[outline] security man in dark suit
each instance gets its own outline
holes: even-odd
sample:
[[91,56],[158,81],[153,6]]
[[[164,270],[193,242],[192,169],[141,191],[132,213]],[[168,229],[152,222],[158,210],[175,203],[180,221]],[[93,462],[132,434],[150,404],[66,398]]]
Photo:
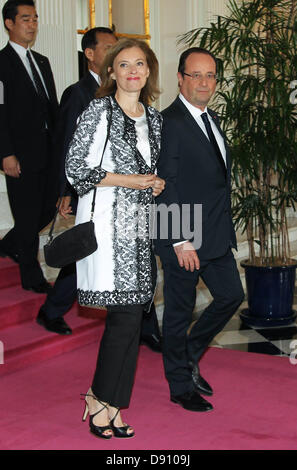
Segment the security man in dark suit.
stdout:
[[8,256],[19,263],[22,284],[23,288],[39,293],[49,292],[50,286],[45,279],[37,258],[39,246],[39,231],[48,225],[54,214],[57,195],[56,175],[57,169],[54,163],[53,138],[58,109],[58,104],[53,76],[49,62],[47,58],[31,50],[28,46],[35,40],[38,24],[38,17],[33,0],[8,0],[4,5],[2,12],[5,27],[9,35],[9,42],[4,49],[0,51],[0,79],[4,87],[4,104],[0,104],[0,163],[5,174],[9,201],[15,225],[0,242],[0,257]]
[[[158,168],[158,175],[166,181],[165,191],[157,198],[158,208],[162,205],[173,210],[171,218],[161,217],[161,233],[155,243],[156,251],[160,256],[164,273],[163,357],[166,377],[169,383],[171,401],[191,411],[209,411],[213,406],[199,394],[212,395],[213,389],[200,374],[198,363],[210,342],[222,329],[235,312],[243,300],[243,291],[240,278],[231,248],[236,248],[236,239],[231,217],[230,154],[216,114],[206,106],[215,92],[216,86],[216,60],[210,52],[204,49],[194,47],[185,51],[180,58],[178,71],[179,95],[171,105],[163,111],[163,120],[161,151]],[[203,312],[196,323],[190,328],[196,297],[196,287],[201,277],[211,293],[213,300]],[[199,212],[202,208],[202,224]]]
[[[61,99],[60,111],[56,135],[56,147],[60,162],[60,194],[62,195],[60,209],[60,213],[65,219],[71,213],[76,211],[77,196],[67,181],[65,174],[65,159],[70,141],[75,130],[78,117],[90,103],[101,83],[100,70],[106,53],[117,41],[112,30],[104,27],[96,27],[86,32],[82,39],[82,49],[88,64],[88,72],[82,79],[65,90]],[[50,331],[60,334],[71,334],[71,329],[62,316],[70,309],[77,297],[76,276],[76,265],[72,264],[61,269],[53,288],[39,311],[37,322]],[[143,342],[156,351],[161,351],[161,345],[160,333],[154,305],[150,313],[144,318],[141,338]]]

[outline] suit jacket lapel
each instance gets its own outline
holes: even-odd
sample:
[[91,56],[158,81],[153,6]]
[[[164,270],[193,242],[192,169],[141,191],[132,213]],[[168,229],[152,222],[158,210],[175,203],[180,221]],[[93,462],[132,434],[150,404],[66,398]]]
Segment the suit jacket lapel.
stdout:
[[95,94],[97,90],[99,87],[98,83],[90,72],[89,72],[85,75],[84,80],[84,86],[88,93],[91,100],[95,98]]
[[13,64],[17,74],[23,76],[25,81],[27,84],[29,91],[30,89],[32,93],[36,98],[37,96],[36,90],[35,88],[31,78],[28,73],[21,59],[12,46],[8,43],[5,49],[6,53]]
[[[190,124],[196,135],[200,140],[202,145],[209,146],[212,150],[212,145],[191,114],[187,108],[179,98],[177,97],[175,101],[176,105],[177,105],[189,124]],[[230,158],[227,144],[226,143],[225,137],[221,129],[219,124],[217,115],[212,111],[208,109],[209,113],[213,119],[218,129],[224,140],[226,151],[226,161],[227,173],[230,168]]]
[[177,97],[174,103],[175,103],[184,116],[190,127],[195,133],[196,138],[200,138],[198,139],[200,140],[202,145],[211,146],[211,145],[208,139],[187,108],[179,98]]
[[42,75],[46,88],[49,98],[50,101],[53,97],[52,83],[49,76],[48,71],[47,65],[45,59],[41,57],[33,51],[31,51]]
[[229,147],[227,143],[226,138],[220,126],[220,124],[218,116],[215,112],[209,109],[208,110],[208,111],[214,121],[216,126],[220,133],[223,138],[225,146],[226,152],[226,160],[227,172],[230,173],[231,164],[230,153]]

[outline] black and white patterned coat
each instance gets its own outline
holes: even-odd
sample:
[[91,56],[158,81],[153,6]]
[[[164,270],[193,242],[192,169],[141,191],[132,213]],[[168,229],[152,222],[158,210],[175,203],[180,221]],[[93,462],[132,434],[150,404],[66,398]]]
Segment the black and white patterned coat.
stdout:
[[[121,304],[145,304],[152,299],[154,292],[154,283],[152,269],[151,241],[149,235],[150,206],[153,202],[152,189],[138,190],[121,187],[97,187],[94,217],[95,229],[98,245],[96,252],[77,263],[78,300],[81,305],[103,306]],[[113,96],[93,100],[81,116],[76,131],[70,144],[66,161],[66,170],[67,178],[79,195],[76,224],[90,220],[91,205],[94,186],[104,178],[107,172],[122,174],[144,174],[155,173],[156,163],[159,156],[160,148],[162,117],[159,112],[149,106],[145,107],[148,129],[151,163],[150,167],[137,149],[137,137],[134,120],[124,114]],[[110,122],[110,134],[101,166],[100,163],[107,134],[108,122]]]

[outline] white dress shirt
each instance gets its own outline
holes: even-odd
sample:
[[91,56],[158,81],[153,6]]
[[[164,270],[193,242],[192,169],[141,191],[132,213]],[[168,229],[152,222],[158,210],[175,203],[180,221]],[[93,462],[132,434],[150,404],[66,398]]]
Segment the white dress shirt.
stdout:
[[198,108],[194,106],[189,102],[188,102],[184,96],[180,92],[179,98],[184,104],[187,108],[199,126],[209,140],[205,125],[201,117],[202,113],[206,112],[213,132],[217,142],[223,158],[226,166],[226,150],[223,138],[213,120],[209,113],[207,111],[207,106],[203,112]]
[[101,81],[100,76],[93,71],[89,69],[89,71],[94,78],[98,84],[100,87],[101,85]]
[[43,77],[36,61],[34,57],[29,48],[27,49],[20,45],[12,41],[9,41],[9,43],[13,48],[16,52],[22,61],[33,83],[35,88],[36,88],[35,82],[34,81],[32,72],[30,64],[28,59],[26,55],[28,49],[31,56],[33,62],[38,72],[47,95],[49,97],[48,93]]

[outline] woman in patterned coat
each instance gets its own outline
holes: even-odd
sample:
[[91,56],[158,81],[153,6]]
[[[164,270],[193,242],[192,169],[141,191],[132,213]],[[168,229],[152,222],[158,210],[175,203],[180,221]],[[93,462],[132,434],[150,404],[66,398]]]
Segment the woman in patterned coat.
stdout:
[[155,175],[156,164],[159,154],[162,119],[160,113],[147,104],[157,96],[158,62],[153,52],[146,43],[138,40],[125,39],[118,42],[107,55],[103,66],[102,82],[97,99],[93,100],[81,117],[69,148],[66,164],[67,177],[79,195],[76,224],[90,220],[91,204],[95,187],[96,197],[94,216],[95,229],[98,246],[96,252],[77,263],[78,297],[80,304],[96,307],[107,307],[107,316],[105,330],[101,341],[96,369],[92,385],[85,397],[86,405],[83,420],[90,412],[90,430],[97,436],[108,439],[113,436],[125,438],[134,436],[133,428],[123,423],[120,413],[120,408],[128,407],[132,390],[137,358],[140,330],[143,311],[149,308],[155,290],[155,263],[150,236],[150,209],[154,197],[160,194],[166,183]]

